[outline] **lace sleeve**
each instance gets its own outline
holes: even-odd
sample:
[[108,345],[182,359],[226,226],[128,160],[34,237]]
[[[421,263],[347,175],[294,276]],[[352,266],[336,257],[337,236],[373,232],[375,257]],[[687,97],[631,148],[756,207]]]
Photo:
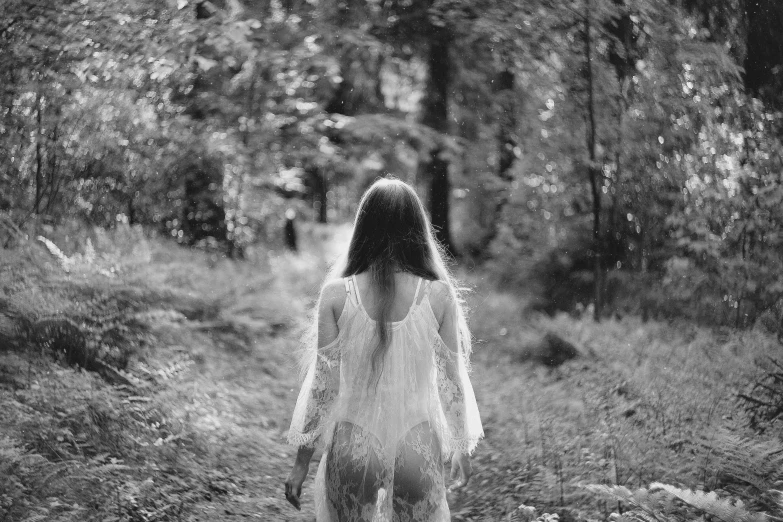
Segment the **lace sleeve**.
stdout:
[[435,363],[437,371],[437,386],[441,404],[446,421],[448,436],[444,446],[449,452],[458,451],[469,454],[473,452],[479,441],[484,435],[475,396],[469,379],[466,360],[460,350],[454,351],[445,344],[440,336],[436,336],[435,345]]
[[287,438],[288,443],[295,446],[315,447],[325,427],[330,410],[339,389],[339,371],[340,361],[338,349],[338,340],[336,339],[324,348],[319,348],[308,370],[299,394]]

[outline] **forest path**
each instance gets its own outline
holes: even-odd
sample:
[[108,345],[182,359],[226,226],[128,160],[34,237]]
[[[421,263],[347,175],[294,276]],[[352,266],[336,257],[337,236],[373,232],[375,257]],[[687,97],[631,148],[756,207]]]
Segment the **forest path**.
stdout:
[[[219,341],[192,354],[198,362],[188,375],[170,387],[161,398],[172,410],[182,412],[209,447],[209,490],[215,493],[195,504],[191,512],[198,520],[232,520],[247,519],[301,521],[314,521],[312,490],[318,455],[314,459],[303,492],[302,511],[296,511],[284,498],[283,483],[293,463],[296,450],[285,444],[285,436],[299,388],[295,352],[298,346],[297,339],[317,292],[326,264],[347,241],[349,230],[343,227],[332,231],[328,240],[314,251],[307,249],[297,255],[286,255],[272,263],[272,278],[264,291],[252,290],[239,297],[223,315],[236,322],[267,321],[282,314],[285,326],[279,334],[272,330],[257,336],[246,349]],[[537,378],[529,367],[509,363],[510,357],[497,350],[497,341],[508,342],[497,332],[499,321],[514,321],[513,312],[494,299],[477,274],[473,274],[471,283],[474,287],[472,307],[494,316],[490,324],[475,328],[478,339],[495,338],[492,343],[478,342],[472,378],[486,430],[486,439],[480,445],[474,460],[474,475],[468,488],[449,497],[454,520],[506,520],[520,503],[508,473],[517,476],[524,469],[523,454],[519,456],[522,414],[514,408],[530,390]],[[490,300],[494,302],[495,310],[483,309]]]
[[[233,299],[222,299],[221,319],[234,325],[247,326],[248,335],[237,342],[229,336],[210,333],[210,342],[192,345],[191,357],[197,362],[189,373],[159,397],[171,410],[182,413],[208,449],[208,462],[202,463],[210,472],[208,488],[213,494],[199,500],[189,513],[197,520],[215,521],[244,519],[306,521],[315,520],[309,481],[305,486],[302,511],[297,511],[285,500],[283,483],[293,463],[296,449],[286,444],[285,438],[299,387],[297,360],[298,340],[305,325],[329,260],[336,258],[338,248],[347,242],[350,232],[347,226],[309,231],[300,241],[303,250],[294,254],[282,254],[271,259],[267,275],[247,274],[247,282],[237,281]],[[312,463],[310,481],[314,475],[317,463]]]
[[[302,252],[250,252],[251,260],[238,262],[161,241],[139,240],[139,254],[127,262],[120,282],[90,276],[59,281],[55,266],[31,287],[63,300],[53,289],[85,290],[102,295],[133,295],[148,307],[133,319],[149,328],[125,372],[127,384],[112,385],[92,373],[65,367],[35,352],[0,352],[0,428],[0,453],[16,460],[9,479],[0,472],[0,490],[11,483],[11,499],[0,507],[0,518],[62,520],[143,521],[239,520],[312,521],[314,462],[304,486],[302,511],[296,511],[285,499],[283,485],[297,450],[286,445],[285,437],[299,389],[296,351],[330,261],[346,246],[350,228],[301,224]],[[747,433],[747,415],[737,404],[737,395],[758,378],[757,361],[780,356],[777,338],[760,331],[719,332],[683,323],[646,322],[633,316],[596,323],[588,316],[542,316],[530,310],[527,293],[497,287],[486,269],[459,268],[459,276],[474,291],[467,297],[474,343],[472,378],[486,436],[473,456],[474,474],[467,488],[449,496],[453,520],[530,520],[521,503],[559,515],[561,521],[608,520],[614,506],[585,485],[614,484],[643,489],[653,482],[699,485],[724,479],[719,467],[707,474],[714,448],[734,447],[735,433]],[[553,337],[582,355],[552,369],[530,362],[558,349]],[[109,308],[100,300],[91,314]]]

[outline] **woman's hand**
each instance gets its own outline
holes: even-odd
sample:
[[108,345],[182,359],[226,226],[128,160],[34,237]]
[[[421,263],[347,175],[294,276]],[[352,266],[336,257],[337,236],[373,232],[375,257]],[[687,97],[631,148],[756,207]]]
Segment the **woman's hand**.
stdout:
[[301,446],[298,450],[296,461],[288,477],[285,482],[285,497],[297,510],[301,510],[301,506],[300,499],[302,491],[302,486],[308,473],[310,462],[315,449]]
[[466,486],[472,474],[472,469],[469,456],[466,454],[459,452],[455,452],[452,458],[451,475],[451,479],[458,478],[457,482],[450,486],[448,490],[452,491],[463,488]]
[[302,466],[297,462],[292,469],[285,483],[285,494],[286,498],[297,510],[301,510],[300,498],[302,491],[302,486],[306,477],[308,472],[308,468]]

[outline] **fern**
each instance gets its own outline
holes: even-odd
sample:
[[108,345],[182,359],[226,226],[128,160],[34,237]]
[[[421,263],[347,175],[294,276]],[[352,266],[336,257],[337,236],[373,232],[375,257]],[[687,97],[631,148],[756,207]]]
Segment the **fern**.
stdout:
[[[783,362],[769,356],[767,368],[762,369],[760,374],[749,388],[747,393],[740,393],[737,398],[743,402],[744,408],[748,414],[750,427],[761,433],[772,427],[783,418]],[[779,339],[783,334],[779,333]]]
[[619,516],[612,519],[611,518],[612,522],[659,522],[659,519],[652,515],[642,510],[634,510],[628,511]]
[[584,486],[587,490],[620,502],[632,508],[614,522],[678,522],[693,519],[686,509],[673,503],[673,499],[679,500],[688,507],[717,518],[725,522],[765,522],[769,519],[766,514],[752,511],[740,500],[733,501],[725,498],[721,498],[714,492],[694,491],[656,482],[649,487],[631,490],[623,486],[591,485]]
[[694,491],[660,483],[654,483],[649,487],[653,490],[662,490],[691,506],[703,512],[716,517],[726,522],[765,522],[767,518],[766,514],[753,512],[749,511],[741,500],[737,500],[733,505],[729,499],[722,499],[714,492]]
[[633,508],[632,513],[626,514],[639,522],[672,522],[668,514],[673,508],[668,498],[664,494],[643,488],[632,490],[624,486],[614,486],[591,484],[583,486],[587,490],[623,503]]
[[[725,489],[742,498],[754,507],[764,510],[777,509],[776,502],[769,492],[783,481],[783,444],[778,440],[760,440],[750,439],[722,430],[709,440],[703,440],[699,444],[705,483],[712,481],[711,487]],[[712,477],[707,476],[707,469],[712,473]]]

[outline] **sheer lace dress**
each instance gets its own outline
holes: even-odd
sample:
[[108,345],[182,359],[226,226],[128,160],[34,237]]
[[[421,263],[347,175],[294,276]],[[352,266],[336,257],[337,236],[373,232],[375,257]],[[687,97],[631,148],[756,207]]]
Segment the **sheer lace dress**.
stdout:
[[457,347],[448,347],[438,334],[439,326],[429,301],[431,282],[419,280],[412,305],[405,318],[392,324],[391,339],[377,387],[368,386],[371,353],[375,345],[375,323],[363,307],[355,277],[345,279],[347,298],[338,322],[338,336],[332,343],[318,349],[299,394],[287,440],[291,445],[312,447],[322,443],[324,450],[315,479],[314,492],[317,522],[400,521],[437,522],[450,520],[442,465],[454,451],[472,452],[483,433],[475,398],[468,376],[465,357]]

